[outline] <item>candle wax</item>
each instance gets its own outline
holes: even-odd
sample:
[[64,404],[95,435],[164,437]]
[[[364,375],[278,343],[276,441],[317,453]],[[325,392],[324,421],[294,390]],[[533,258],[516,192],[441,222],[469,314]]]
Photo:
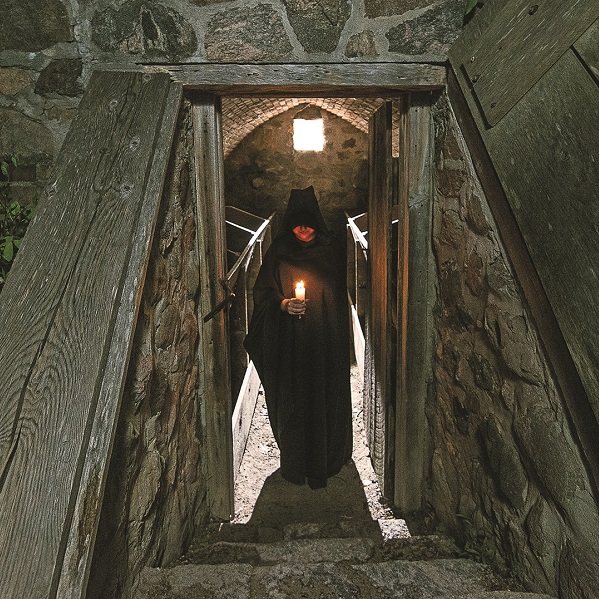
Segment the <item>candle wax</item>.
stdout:
[[301,281],[296,284],[295,289],[295,297],[296,299],[305,300],[305,287],[303,281]]

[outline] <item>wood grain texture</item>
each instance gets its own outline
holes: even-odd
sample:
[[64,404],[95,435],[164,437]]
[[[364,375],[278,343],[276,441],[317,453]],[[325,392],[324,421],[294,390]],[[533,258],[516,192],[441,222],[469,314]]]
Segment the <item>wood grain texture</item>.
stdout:
[[597,258],[599,254],[599,206],[596,200],[599,183],[599,149],[597,145],[599,130],[599,95],[596,83],[572,51],[568,51],[503,120],[484,137],[507,197],[592,405],[596,420],[599,420],[599,323],[596,306],[599,289]]
[[[261,65],[219,64],[183,65],[166,68],[174,80],[190,88],[201,88],[206,91],[228,95],[284,96],[321,95],[330,97],[343,96],[362,96],[393,95],[400,91],[441,89],[446,84],[446,68],[440,65],[401,63],[374,64],[343,63],[339,64],[281,64]],[[162,67],[146,67],[153,70]]]
[[181,85],[172,84],[164,106],[159,133],[154,144],[155,148],[137,223],[132,238],[132,245],[115,323],[114,332],[109,349],[80,483],[80,491],[77,498],[56,598],[66,599],[85,598],[87,583],[110,457],[112,451],[135,328],[150,252],[178,114],[182,97]]
[[[0,329],[0,394],[5,399],[0,410],[0,557],[0,595],[8,597],[53,597],[56,593],[69,538],[100,393],[104,383],[112,342],[134,237],[170,84],[168,77],[137,74],[94,73],[57,163],[56,179],[31,226],[0,301],[3,325]],[[118,402],[121,384],[113,380],[111,400]],[[94,479],[83,492],[96,491],[101,481]],[[120,347],[120,353],[126,359],[127,347]]]
[[365,399],[365,427],[374,469],[377,475],[385,497],[393,497],[393,444],[388,441],[393,436],[394,416],[394,400],[391,381],[391,366],[394,358],[391,339],[390,270],[392,183],[392,106],[389,101],[379,108],[371,117],[369,125],[370,144],[369,148],[370,172],[368,215],[369,238],[368,257],[370,300],[370,308],[366,318]]
[[250,362],[246,370],[245,376],[238,396],[232,419],[233,441],[233,469],[235,478],[239,471],[245,450],[249,434],[252,419],[255,409],[261,383],[254,364]]
[[[200,260],[200,321],[224,298],[225,292],[221,283],[226,277],[223,156],[219,98],[207,95],[198,95],[193,98],[193,117],[196,142],[195,149],[196,180],[195,185],[197,203],[199,252]],[[228,315],[225,309],[201,327],[200,336],[202,362],[199,366],[201,383],[200,395],[205,407],[206,429],[206,452],[208,499],[212,518],[229,521],[234,512],[233,477],[231,386],[228,344]]]
[[599,19],[597,19],[573,45],[574,50],[599,84]]
[[574,0],[566,3],[549,0],[540,0],[533,4],[527,0],[509,0],[477,39],[476,47],[471,48],[470,56],[464,60],[463,65],[473,87],[487,122],[491,126],[495,125],[541,77],[599,16],[599,3],[585,0]]
[[428,475],[427,436],[428,427],[425,412],[428,389],[433,375],[432,361],[435,335],[433,316],[433,307],[436,300],[435,287],[435,268],[432,244],[432,211],[434,191],[433,182],[433,148],[434,144],[431,99],[413,95],[404,122],[407,133],[403,148],[407,148],[407,163],[404,167],[408,189],[404,193],[409,195],[409,223],[403,227],[408,231],[408,241],[404,251],[404,270],[407,281],[407,312],[404,317],[403,335],[405,339],[402,349],[403,356],[398,354],[398,381],[400,371],[404,372],[404,386],[397,401],[396,436],[396,464],[394,505],[405,513],[415,512],[423,508],[424,481]]

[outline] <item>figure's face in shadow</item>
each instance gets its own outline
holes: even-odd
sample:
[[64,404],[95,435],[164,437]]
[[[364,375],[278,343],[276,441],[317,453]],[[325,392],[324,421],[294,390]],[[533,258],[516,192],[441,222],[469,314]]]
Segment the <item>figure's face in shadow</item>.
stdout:
[[302,225],[299,225],[293,228],[293,232],[298,240],[304,242],[308,242],[312,241],[315,237],[316,231],[310,227]]

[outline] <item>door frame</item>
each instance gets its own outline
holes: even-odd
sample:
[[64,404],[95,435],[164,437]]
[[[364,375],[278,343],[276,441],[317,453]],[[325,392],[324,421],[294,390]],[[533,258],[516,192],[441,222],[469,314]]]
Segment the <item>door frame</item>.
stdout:
[[[394,98],[410,95],[402,116],[404,143],[410,143],[410,152],[405,154],[404,167],[407,174],[404,184],[409,194],[409,214],[404,217],[405,231],[417,231],[416,235],[409,234],[403,251],[398,252],[398,272],[404,276],[398,285],[401,295],[397,301],[401,336],[398,340],[396,389],[394,458],[388,478],[394,482],[389,497],[401,512],[412,513],[421,510],[430,461],[427,450],[428,429],[425,414],[425,405],[432,381],[432,308],[435,302],[434,269],[432,254],[432,160],[433,132],[431,107],[438,92],[446,88],[446,67],[438,65],[394,63],[314,64],[241,65],[237,64],[147,65],[141,68],[153,72],[159,70],[168,72],[173,80],[191,94],[212,95],[217,103],[220,97],[363,97]],[[208,494],[212,518],[226,521],[234,514],[233,481],[234,475],[230,429],[232,412],[229,400],[209,402],[205,412],[206,432],[211,434],[207,476]],[[208,204],[199,209],[215,218],[222,202],[213,203],[215,195],[210,193],[197,200]],[[223,294],[218,282],[212,281],[212,302]],[[228,372],[227,355],[224,364],[214,366],[215,372]],[[196,152],[196,172],[200,160],[214,160],[209,156]],[[216,236],[213,241],[224,243],[223,238]],[[222,155],[222,144],[217,150]]]

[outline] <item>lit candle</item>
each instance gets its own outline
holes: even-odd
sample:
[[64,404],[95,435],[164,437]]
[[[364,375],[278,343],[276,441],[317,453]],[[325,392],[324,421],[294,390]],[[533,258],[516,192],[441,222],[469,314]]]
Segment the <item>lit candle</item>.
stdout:
[[305,289],[304,282],[300,281],[296,284],[295,289],[295,297],[296,299],[305,300]]

